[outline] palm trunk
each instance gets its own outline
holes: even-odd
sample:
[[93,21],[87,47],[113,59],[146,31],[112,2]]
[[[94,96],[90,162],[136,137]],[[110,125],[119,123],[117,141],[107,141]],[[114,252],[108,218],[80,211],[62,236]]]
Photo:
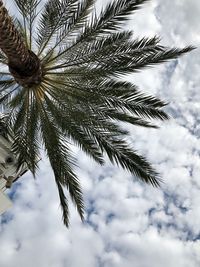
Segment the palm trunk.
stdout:
[[37,84],[41,81],[41,76],[42,74],[40,62],[37,56],[31,51],[27,48],[20,34],[15,27],[11,18],[8,13],[7,9],[4,6],[2,0],[0,0],[0,48],[8,58],[8,63],[9,69],[12,74],[17,82],[23,85],[30,86]]

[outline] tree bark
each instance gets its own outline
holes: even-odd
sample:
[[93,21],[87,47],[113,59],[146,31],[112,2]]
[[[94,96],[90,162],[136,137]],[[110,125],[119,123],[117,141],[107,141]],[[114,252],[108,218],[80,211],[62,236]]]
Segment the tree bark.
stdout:
[[19,33],[15,27],[10,16],[9,15],[7,10],[3,5],[3,4],[2,0],[0,0],[0,47],[4,53],[5,53],[10,63],[18,65],[26,64],[29,60],[29,53]]
[[[9,15],[7,10],[4,6],[2,0],[0,0],[0,48],[8,58],[8,64],[10,71],[18,82],[21,83],[21,79],[25,85],[26,76],[30,80],[30,84],[34,84],[35,77],[38,82],[41,77],[41,68],[40,61],[36,55],[26,47],[25,43],[21,35],[15,27],[11,17]],[[33,79],[29,78],[33,77]]]

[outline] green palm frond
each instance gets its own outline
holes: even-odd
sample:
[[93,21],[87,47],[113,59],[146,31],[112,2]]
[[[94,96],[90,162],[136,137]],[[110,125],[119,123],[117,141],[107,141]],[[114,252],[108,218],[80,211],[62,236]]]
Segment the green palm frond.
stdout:
[[[126,20],[128,15],[129,15],[134,11],[138,9],[144,2],[149,1],[147,0],[126,0],[122,1],[118,0],[119,1],[113,1],[110,5],[109,3],[103,12],[102,10],[101,16],[100,14],[99,19],[95,14],[90,22],[89,23],[86,19],[85,21],[86,22],[79,25],[82,26],[83,31],[79,29],[79,33],[76,37],[74,41],[72,41],[71,45],[69,45],[60,51],[58,55],[54,58],[56,59],[66,53],[69,49],[76,48],[78,44],[95,40],[95,37],[103,35],[106,33],[112,33],[112,32],[117,30],[122,26],[122,22],[124,23]],[[65,38],[69,35],[64,35]]]
[[[140,177],[144,181],[152,183],[154,185],[158,185],[159,180],[155,172],[151,166],[147,164],[147,162],[144,158],[139,156],[135,153],[131,152],[133,150],[129,149],[129,153],[127,153],[128,147],[125,142],[119,140],[117,139],[121,136],[117,136],[117,132],[113,130],[113,135],[111,129],[109,129],[109,133],[100,131],[102,129],[98,127],[95,131],[95,124],[92,124],[93,120],[91,118],[87,120],[91,125],[87,125],[86,121],[83,121],[83,116],[80,115],[82,110],[78,110],[77,115],[81,117],[82,124],[87,126],[87,128],[91,140],[91,136],[93,136],[93,139],[98,141],[99,146],[103,152],[106,152],[112,162],[115,162],[127,170],[132,171],[135,169],[135,174]],[[67,117],[75,119],[75,125],[78,125],[77,118],[75,115],[70,114],[71,116],[64,114],[62,121],[62,112],[58,113],[54,108],[52,111],[52,115],[57,113],[58,116],[61,116],[58,122],[63,122],[63,127]],[[107,113],[101,114],[100,118],[104,118],[104,123],[101,124],[106,124],[105,118],[108,116],[112,118],[112,114],[111,114],[109,109],[106,109]],[[67,122],[68,124],[66,128],[62,129],[71,129],[71,124],[68,120]],[[84,114],[86,116],[89,112],[89,108]],[[128,121],[124,118],[116,118],[121,120]],[[140,120],[141,125],[144,126],[142,120]],[[98,116],[96,116],[96,120],[99,122]],[[130,161],[130,155],[133,158]],[[148,171],[148,175],[144,174]],[[83,105],[81,109],[84,109]],[[135,119],[135,125],[137,123]],[[96,109],[96,114],[98,114],[97,111]],[[113,112],[114,114],[114,109]],[[138,123],[139,125],[139,120]]]
[[103,101],[108,103],[109,106],[113,107],[125,112],[129,112],[136,115],[141,118],[156,119],[165,120],[169,118],[168,115],[160,108],[165,107],[166,103],[155,97],[143,94],[138,90],[136,86],[128,82],[122,82],[111,80],[103,83],[101,94]]
[[17,86],[15,87],[14,87],[10,90],[7,92],[2,93],[2,95],[0,92],[0,103],[2,106],[2,107],[6,108],[6,105],[7,107],[12,99],[14,93],[18,88],[18,86]]
[[157,172],[152,167],[144,157],[139,155],[132,149],[123,141],[109,135],[102,134],[95,137],[97,138],[100,147],[101,147],[103,151],[105,151],[109,158],[112,163],[115,163],[125,169],[129,171],[144,182],[149,183],[155,186],[159,186],[161,180]]
[[[106,110],[107,114],[113,114],[118,110],[124,113],[126,112],[130,112],[141,118],[156,119],[165,120],[169,118],[167,114],[163,111],[159,109],[167,104],[154,97],[150,96],[146,96],[138,91],[135,86],[130,83],[124,82],[109,81],[103,83],[93,84],[85,84],[84,88],[84,80],[80,80],[79,84],[76,82],[69,81],[63,82],[58,82],[59,86],[63,88],[61,98],[63,97],[63,94],[67,93],[66,98],[75,98],[82,102],[82,109],[85,105],[93,106],[94,110],[98,110],[98,105]],[[151,126],[148,122],[145,126]],[[130,123],[130,115],[126,120],[128,119]],[[135,117],[135,123],[140,123],[137,121]],[[58,92],[61,89],[57,88]],[[121,114],[119,118],[122,118]]]
[[37,42],[39,49],[39,55],[41,54],[51,40],[57,33],[62,27],[66,28],[74,14],[79,6],[79,5],[78,1],[71,0],[51,0],[47,2],[46,1],[42,15],[39,26],[38,31],[39,32]]
[[[18,155],[18,170],[25,162],[28,167],[34,175],[37,168],[37,160],[39,157],[39,147],[38,134],[39,130],[38,125],[38,114],[39,114],[38,110],[37,103],[34,98],[33,92],[29,90],[23,90],[17,94],[10,102],[11,106],[18,110],[14,113],[12,113],[12,118],[9,119],[12,121],[12,128],[14,132],[13,152]],[[20,98],[24,98],[21,104],[19,101]]]
[[[119,75],[129,74],[135,72],[137,72],[144,68],[165,62],[171,59],[176,58],[180,56],[193,50],[194,49],[191,45],[187,47],[182,49],[170,49],[162,47],[159,47],[159,51],[155,46],[155,51],[150,50],[149,52],[145,51],[146,52],[140,54],[133,51],[133,55],[131,55],[132,51],[127,54],[126,53],[117,55],[111,51],[108,59],[105,55],[99,58],[98,57],[98,50],[97,52],[97,56],[92,62],[88,57],[85,61],[81,62],[77,60],[76,66],[73,61],[56,65],[51,66],[46,68],[46,73],[49,74],[61,75],[65,76],[69,75],[74,77],[81,76],[90,79],[107,77],[114,76],[119,77]],[[60,69],[65,70],[62,72],[53,72]]]
[[70,34],[73,37],[76,32],[80,27],[84,25],[90,12],[90,10],[94,3],[94,0],[84,0],[80,2],[78,1],[68,1],[67,5],[65,1],[56,1],[55,0],[47,2],[42,17],[39,29],[41,33],[38,37],[37,43],[40,48],[38,56],[40,55],[48,45],[52,43],[51,40],[55,35],[55,39],[52,46],[46,54],[46,55],[43,59],[44,61],[49,54],[53,53],[55,49],[60,48],[60,44],[66,43],[66,39],[69,43]]
[[67,17],[64,17],[64,15],[66,11],[66,6],[63,11],[61,8],[61,2],[58,0],[50,0],[45,3],[44,9],[42,13],[38,27],[38,37],[36,41],[39,48],[39,54],[42,53],[42,52],[53,35],[55,35],[56,30],[59,29],[61,21],[62,21],[62,16],[63,16],[66,21]]
[[132,32],[128,31],[124,31],[122,32],[113,33],[108,36],[94,40],[91,42],[82,43],[75,47],[69,47],[69,45],[65,45],[64,48],[60,50],[55,57],[48,61],[49,62],[54,61],[60,59],[63,63],[64,65],[69,66],[77,65],[81,63],[87,63],[89,58],[91,57],[98,53],[99,54],[104,54],[105,49],[109,50],[113,47],[115,52],[115,49],[120,47],[124,44],[129,40],[132,34]]
[[[76,62],[76,59],[72,61],[73,65],[69,65],[64,62],[63,65],[67,67],[83,63],[84,64],[86,63],[91,64],[108,63],[108,61],[120,62],[123,58],[127,57],[132,58],[138,55],[144,55],[151,52],[158,51],[162,48],[156,44],[160,40],[156,37],[148,39],[149,38],[143,38],[139,40],[130,41],[131,33],[129,32],[121,32],[119,33],[114,33],[101,39],[94,42],[88,44],[83,51],[78,50],[80,55],[81,52],[81,57],[79,54]],[[64,54],[62,59],[65,59]],[[77,53],[76,56],[77,58]],[[75,60],[75,64],[74,63]]]
[[[61,129],[63,133],[64,133],[73,140],[76,145],[80,146],[81,149],[88,155],[94,159],[97,163],[102,164],[104,163],[102,153],[101,153],[97,144],[91,137],[85,134],[84,129],[81,128],[77,123],[72,121],[69,114],[63,114],[63,110],[58,107],[55,102],[50,99],[46,96],[45,97],[45,98],[47,109],[51,114],[51,115],[54,119]],[[79,114],[80,116],[81,118],[81,114]]]
[[15,23],[23,34],[22,36],[25,38],[27,46],[28,46],[31,51],[32,47],[32,41],[34,30],[34,22],[37,17],[38,13],[37,9],[41,1],[42,0],[15,0],[16,5],[18,9],[22,16],[23,20],[23,24],[18,21]]
[[[24,88],[19,85],[18,84],[16,88],[17,92],[9,103],[9,107],[12,108],[16,109],[16,110],[21,106],[24,101],[24,99],[26,95],[26,88]],[[25,104],[24,105],[25,107]]]
[[8,104],[13,96],[14,92],[18,89],[18,84],[17,86],[15,80],[7,77],[7,75],[0,75],[0,104],[5,108]]
[[137,10],[142,4],[148,1],[149,0],[117,0],[107,5],[107,7],[101,13],[99,17],[97,17],[96,13],[94,13],[91,20],[90,21],[86,21],[85,25],[83,25],[82,30],[80,30],[74,41],[69,45],[69,48],[76,47],[81,43],[88,42],[98,37],[106,34],[110,34],[111,32],[119,30],[126,20],[128,15],[132,14],[132,12]]
[[119,30],[124,24],[128,18],[129,14],[130,15],[141,7],[141,5],[148,1],[149,0],[126,0],[120,1],[122,0],[116,0],[118,1],[113,1],[107,5],[98,18],[95,15],[90,25],[86,29],[85,33],[90,33],[90,35],[102,33]]
[[69,153],[69,149],[66,143],[66,139],[63,139],[62,136],[54,123],[52,118],[45,108],[44,104],[40,102],[40,122],[41,132],[44,143],[52,168],[54,172],[56,182],[58,186],[60,199],[62,207],[63,213],[63,221],[67,227],[69,223],[68,216],[68,207],[67,202],[62,189],[62,186],[66,186],[68,189],[72,200],[76,206],[79,214],[82,220],[83,220],[84,207],[83,204],[82,192],[79,184],[78,179],[72,170],[71,165],[74,165],[74,162]]
[[36,18],[36,14],[35,13],[36,9],[41,1],[42,0],[14,0],[17,7],[19,11],[23,17],[25,19]]

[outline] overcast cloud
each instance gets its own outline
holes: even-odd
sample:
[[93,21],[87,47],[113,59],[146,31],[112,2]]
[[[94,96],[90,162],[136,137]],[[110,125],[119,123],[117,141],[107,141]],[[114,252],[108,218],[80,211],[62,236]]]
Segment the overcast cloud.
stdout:
[[[200,150],[199,136],[200,132],[199,120],[200,108],[200,95],[199,91],[200,79],[199,71],[200,65],[199,48],[180,59],[135,75],[129,75],[128,79],[136,84],[145,92],[154,94],[169,102],[167,109],[172,118],[169,122],[162,123],[159,130],[145,129],[127,126],[131,133],[131,140],[136,148],[150,160],[160,172],[164,181],[162,188],[156,189],[138,182],[126,172],[112,166],[109,162],[102,169],[76,149],[75,151],[80,167],[77,171],[83,188],[87,210],[85,224],[81,223],[74,207],[70,207],[71,215],[71,226],[68,230],[63,226],[57,191],[48,161],[43,158],[36,182],[29,173],[22,178],[9,193],[14,201],[14,207],[1,218],[0,231],[0,245],[1,249],[0,266],[5,267],[33,267],[37,266],[46,267],[154,267],[200,267],[200,261],[200,162],[199,158]],[[161,36],[163,44],[182,47],[189,44],[200,47],[200,4],[198,0],[152,0],[133,16],[127,27],[133,29],[136,36],[153,36],[157,34]]]

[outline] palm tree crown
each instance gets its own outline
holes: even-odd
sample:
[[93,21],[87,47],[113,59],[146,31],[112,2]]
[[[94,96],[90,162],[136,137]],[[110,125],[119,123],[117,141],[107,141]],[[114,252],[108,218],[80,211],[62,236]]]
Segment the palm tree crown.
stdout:
[[37,167],[35,159],[39,156],[41,145],[44,147],[55,175],[55,180],[58,188],[63,214],[63,219],[66,226],[69,224],[67,199],[63,190],[63,186],[67,187],[72,200],[76,206],[82,220],[84,211],[82,192],[78,179],[73,169],[76,160],[72,157],[69,145],[71,141],[78,145],[84,152],[100,164],[104,163],[103,155],[107,154],[111,162],[121,166],[143,181],[158,186],[160,177],[147,160],[130,147],[125,140],[128,133],[119,126],[119,121],[145,127],[157,127],[148,120],[154,119],[165,120],[169,117],[161,108],[166,104],[158,98],[141,93],[135,85],[120,80],[120,75],[136,72],[143,68],[175,58],[191,50],[191,46],[181,49],[175,48],[171,49],[160,45],[159,37],[137,39],[133,40],[131,31],[124,31],[123,26],[129,16],[148,0],[116,0],[108,4],[98,16],[94,8],[94,0],[49,0],[43,5],[40,0],[14,0],[21,17],[19,18],[9,15],[1,0],[0,1],[0,102],[2,106],[9,114],[7,122],[13,133],[13,150],[18,156],[18,167],[25,163],[34,175]]

